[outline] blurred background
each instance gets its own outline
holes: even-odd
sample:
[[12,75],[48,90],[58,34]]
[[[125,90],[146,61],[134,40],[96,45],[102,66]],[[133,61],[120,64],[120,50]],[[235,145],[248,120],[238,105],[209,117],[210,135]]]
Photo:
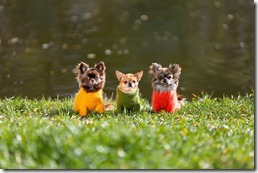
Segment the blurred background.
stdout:
[[151,79],[147,72],[152,61],[167,66],[171,63],[177,63],[183,68],[178,91],[190,100],[195,95],[201,95],[202,92],[210,94],[214,97],[218,97],[250,93],[254,87],[255,65],[255,37],[254,33],[255,25],[255,14],[254,1],[250,0],[168,0],[164,1],[150,0],[132,0],[128,1],[114,0],[25,0],[0,0],[0,98],[19,96],[31,98],[41,98],[42,96],[55,98],[72,97],[78,90],[78,85],[72,72],[76,64],[83,61],[92,66],[100,61],[104,61],[107,67],[107,80],[104,91],[109,98],[114,93],[118,82],[115,75],[115,70],[119,70],[125,73],[134,73],[144,69],[143,78],[140,83],[140,90],[144,98],[150,100],[152,91],[151,84]]

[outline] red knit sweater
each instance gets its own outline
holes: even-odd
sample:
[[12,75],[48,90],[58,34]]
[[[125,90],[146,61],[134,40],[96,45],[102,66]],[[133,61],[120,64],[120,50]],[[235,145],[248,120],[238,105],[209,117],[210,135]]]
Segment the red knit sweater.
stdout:
[[177,93],[173,91],[172,92],[164,91],[166,92],[161,92],[153,91],[152,98],[152,106],[154,111],[157,112],[161,112],[159,111],[163,110],[167,112],[171,112],[171,113],[179,109],[180,109],[180,105],[178,101],[177,94]]

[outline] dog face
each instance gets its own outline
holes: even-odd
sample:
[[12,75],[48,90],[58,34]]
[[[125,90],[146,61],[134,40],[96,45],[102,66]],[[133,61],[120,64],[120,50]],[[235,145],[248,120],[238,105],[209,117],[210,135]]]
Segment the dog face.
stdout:
[[124,74],[120,72],[117,69],[115,72],[119,82],[120,82],[118,88],[119,86],[119,90],[124,93],[131,94],[135,92],[138,88],[138,84],[141,79],[143,75],[143,71],[138,72],[134,74],[128,73],[129,74]]
[[154,90],[161,92],[166,91],[176,91],[177,88],[179,83],[179,78],[181,74],[181,67],[177,64],[170,64],[168,68],[166,67],[163,68],[160,64],[155,63],[151,63],[153,64],[149,67],[149,73],[152,77],[153,78],[152,82],[152,86]]
[[105,73],[106,67],[103,61],[99,62],[101,63],[95,64],[96,65],[92,68],[90,68],[89,65],[83,62],[79,63],[76,67],[74,71],[77,76],[76,78],[78,83],[79,83],[79,87],[83,87],[87,92],[94,92],[103,89],[105,84]]

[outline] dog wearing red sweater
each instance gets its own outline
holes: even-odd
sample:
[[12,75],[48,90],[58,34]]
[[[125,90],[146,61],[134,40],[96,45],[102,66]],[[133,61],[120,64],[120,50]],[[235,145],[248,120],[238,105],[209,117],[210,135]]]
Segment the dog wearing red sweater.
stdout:
[[152,63],[150,67],[149,68],[149,73],[152,77],[152,86],[153,90],[152,97],[152,105],[153,111],[158,112],[162,111],[163,110],[167,112],[172,113],[180,109],[181,105],[184,104],[184,99],[177,95],[177,89],[179,84],[179,80],[181,73],[182,68],[177,64],[170,64],[169,67],[162,67],[160,64],[156,63]]

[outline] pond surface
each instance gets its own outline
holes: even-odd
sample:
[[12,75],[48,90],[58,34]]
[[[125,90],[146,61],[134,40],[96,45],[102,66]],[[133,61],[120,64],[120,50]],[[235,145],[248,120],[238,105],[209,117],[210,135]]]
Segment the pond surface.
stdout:
[[213,97],[250,93],[254,87],[255,57],[254,36],[255,20],[254,2],[250,0],[168,0],[164,1],[148,0],[132,0],[128,1],[110,0],[79,0],[75,1],[69,0],[28,0],[24,1],[18,0],[2,0],[0,6],[0,98],[18,96],[33,98],[49,97],[60,98],[73,96],[79,89],[72,71],[76,64],[83,61],[92,66],[102,60],[107,64],[107,80],[104,91],[109,98],[114,93],[118,82],[115,75],[115,69],[127,73],[134,73],[144,69],[144,74],[140,84],[140,90],[143,96],[150,100],[152,91],[151,84],[151,79],[147,72],[152,61],[167,66],[171,63],[177,63],[183,68],[178,91],[189,99],[194,95],[201,95],[202,92],[212,94]]

